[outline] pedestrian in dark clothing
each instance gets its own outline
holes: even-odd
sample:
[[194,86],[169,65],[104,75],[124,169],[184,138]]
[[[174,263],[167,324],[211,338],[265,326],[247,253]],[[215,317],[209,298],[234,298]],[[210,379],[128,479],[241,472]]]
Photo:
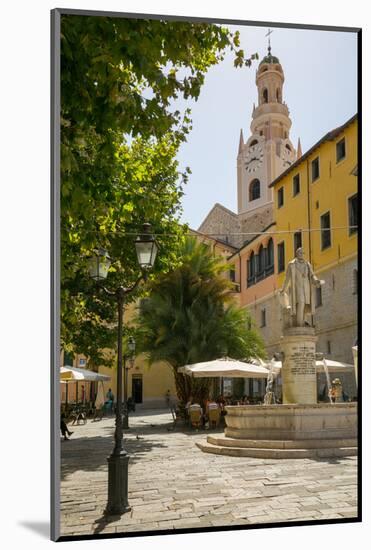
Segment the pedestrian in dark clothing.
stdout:
[[73,433],[73,432],[68,430],[67,423],[66,425],[65,418],[65,414],[63,413],[62,412],[61,417],[60,427],[62,434],[62,435],[64,438],[64,440],[68,440],[67,433],[70,437]]

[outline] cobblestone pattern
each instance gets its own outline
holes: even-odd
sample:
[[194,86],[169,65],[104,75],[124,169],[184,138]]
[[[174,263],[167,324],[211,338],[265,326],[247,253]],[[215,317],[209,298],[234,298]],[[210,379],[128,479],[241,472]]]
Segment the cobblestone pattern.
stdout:
[[71,428],[74,432],[70,441],[62,441],[61,524],[61,535],[74,535],[108,533],[123,533],[139,531],[250,524],[353,517],[357,516],[356,457],[326,460],[297,459],[271,460],[218,456],[202,453],[194,443],[207,437],[204,431],[194,432],[187,430],[168,431],[172,426],[170,414],[155,412],[130,417],[131,430],[126,437],[126,447],[131,456],[129,467],[129,500],[132,511],[122,516],[107,518],[103,516],[107,493],[107,458],[113,447],[113,418]]

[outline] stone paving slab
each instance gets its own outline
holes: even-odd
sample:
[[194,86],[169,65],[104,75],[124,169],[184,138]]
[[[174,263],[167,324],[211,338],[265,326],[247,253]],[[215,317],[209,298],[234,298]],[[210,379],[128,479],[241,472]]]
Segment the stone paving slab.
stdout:
[[202,453],[195,444],[206,439],[205,431],[172,430],[171,415],[163,411],[154,411],[130,416],[130,430],[125,433],[125,446],[130,455],[129,470],[129,500],[132,510],[120,517],[105,518],[103,514],[107,496],[107,457],[113,449],[114,418],[110,418],[73,427],[74,434],[69,441],[62,441],[61,492],[61,535],[71,535],[150,531],[169,529],[231,525],[357,517],[357,457],[345,457],[333,459],[263,459],[222,456]]

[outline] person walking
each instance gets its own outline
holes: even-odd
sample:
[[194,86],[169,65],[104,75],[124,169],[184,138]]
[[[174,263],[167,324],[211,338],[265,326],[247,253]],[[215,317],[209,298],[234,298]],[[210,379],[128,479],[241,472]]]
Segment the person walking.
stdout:
[[64,440],[69,440],[69,438],[67,437],[67,433],[69,437],[70,436],[75,432],[73,432],[69,430],[65,421],[65,415],[63,412],[61,415],[60,427],[62,435],[64,438]]
[[106,405],[107,409],[111,414],[113,413],[114,395],[110,387],[106,395]]

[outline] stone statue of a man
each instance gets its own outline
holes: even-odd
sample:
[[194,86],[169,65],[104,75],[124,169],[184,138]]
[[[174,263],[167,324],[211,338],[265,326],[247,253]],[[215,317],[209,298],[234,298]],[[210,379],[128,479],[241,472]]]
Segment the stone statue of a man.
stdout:
[[284,283],[280,293],[284,308],[290,316],[286,325],[295,327],[301,327],[306,324],[312,327],[312,318],[306,319],[307,314],[313,316],[315,311],[315,288],[324,284],[324,281],[317,278],[314,274],[311,264],[304,259],[304,253],[302,248],[296,249],[296,257],[288,264]]

